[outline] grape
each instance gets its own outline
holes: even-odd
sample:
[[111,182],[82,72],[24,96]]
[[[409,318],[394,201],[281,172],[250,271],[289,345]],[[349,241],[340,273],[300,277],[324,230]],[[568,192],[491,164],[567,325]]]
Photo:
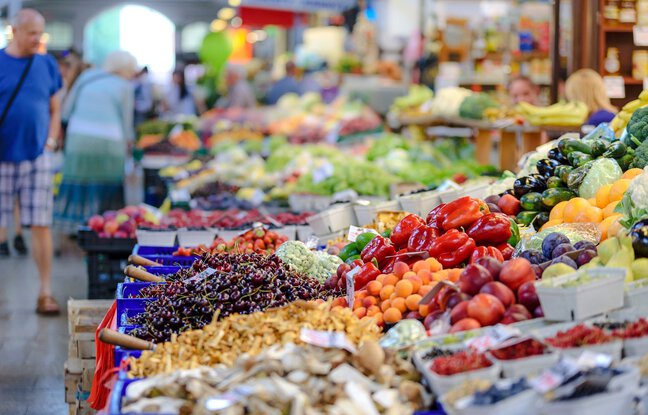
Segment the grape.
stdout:
[[552,258],[552,253],[555,248],[559,245],[565,243],[570,243],[570,241],[567,237],[562,234],[557,232],[553,232],[545,237],[542,243],[542,252],[544,256],[548,258]]
[[578,267],[577,263],[572,259],[566,255],[562,255],[553,259],[551,262],[551,264],[563,263],[575,269],[575,271]]
[[589,241],[585,240],[577,241],[574,245],[574,249],[577,250],[581,250],[585,249],[586,250],[591,250],[589,249],[596,251],[597,249],[595,244]]
[[576,261],[579,267],[584,265],[590,262],[593,258],[597,256],[597,252],[594,250],[590,249],[586,249],[586,250],[580,253],[577,258]]
[[526,259],[532,264],[536,264],[538,265],[545,262],[549,261],[549,259],[544,256],[541,251],[530,249],[532,250],[527,250],[520,253],[519,257]]
[[574,247],[570,244],[568,243],[564,243],[557,246],[556,246],[552,252],[551,258],[556,258],[561,256],[567,253],[572,252],[574,251]]

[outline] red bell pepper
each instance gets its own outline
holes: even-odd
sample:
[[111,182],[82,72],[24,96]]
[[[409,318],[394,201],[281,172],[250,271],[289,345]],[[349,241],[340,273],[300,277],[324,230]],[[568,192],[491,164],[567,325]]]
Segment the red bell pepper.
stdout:
[[508,216],[500,213],[488,213],[477,220],[466,232],[470,237],[474,239],[477,244],[484,245],[490,245],[495,246],[508,241],[511,237],[513,232],[511,222]]
[[382,269],[384,267],[390,262],[391,258],[385,258],[394,255],[396,251],[395,247],[391,244],[389,240],[381,236],[375,236],[364,248],[361,253],[361,258],[364,263],[370,262],[374,259],[378,262],[378,267]]
[[360,260],[356,260],[349,264],[340,264],[337,270],[338,282],[337,287],[345,290],[346,284],[346,275],[350,270],[354,268],[363,266],[365,264]]
[[427,251],[430,249],[431,243],[442,234],[437,228],[431,226],[427,226],[423,225],[413,231],[408,241],[407,248],[410,252]]
[[510,260],[512,256],[515,251],[515,248],[511,245],[507,243],[504,243],[499,245],[498,244],[497,248],[502,254],[504,260]]
[[441,228],[446,231],[451,229],[468,228],[481,217],[490,212],[489,211],[488,206],[481,200],[465,196],[447,204],[444,207],[439,213],[442,218]]
[[475,241],[466,234],[455,229],[452,229],[433,241],[433,242],[428,252],[430,256],[435,258],[441,263],[444,268],[453,268],[468,260],[476,247]]
[[409,214],[402,219],[394,228],[390,236],[392,243],[400,247],[407,245],[410,236],[414,230],[421,226],[425,224],[424,220],[418,216],[414,214]]
[[485,257],[489,256],[494,258],[500,262],[503,262],[504,260],[502,253],[495,247],[491,246],[488,247],[484,246],[480,246],[475,249],[471,255],[470,260],[471,264],[475,262],[478,258]]
[[429,212],[426,218],[426,223],[430,226],[441,230],[441,226],[443,218],[439,213],[446,205],[442,203],[440,204]]
[[381,273],[379,269],[371,262],[363,264],[360,269],[354,276],[354,291],[364,288],[369,282],[375,280]]

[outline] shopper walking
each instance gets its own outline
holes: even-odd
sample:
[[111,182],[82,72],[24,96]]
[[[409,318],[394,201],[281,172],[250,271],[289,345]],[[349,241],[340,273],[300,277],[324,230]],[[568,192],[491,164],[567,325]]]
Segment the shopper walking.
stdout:
[[283,95],[290,93],[294,93],[300,95],[302,93],[300,85],[296,78],[297,68],[293,62],[289,61],[285,66],[285,76],[272,85],[267,94],[267,102],[270,106],[276,104]]
[[568,100],[573,101],[580,101],[587,105],[589,112],[589,117],[585,124],[596,126],[601,123],[610,122],[616,114],[617,110],[611,103],[607,93],[603,79],[597,72],[591,69],[580,69],[569,76],[565,84],[565,93]]
[[32,251],[40,279],[40,286],[36,311],[42,314],[57,314],[61,311],[51,292],[51,272],[53,249],[50,228],[52,217],[52,172],[46,146],[54,148],[60,129],[60,111],[57,93],[63,85],[56,62],[50,55],[38,55],[41,37],[44,31],[45,21],[42,15],[33,9],[22,9],[15,17],[12,23],[13,40],[6,48],[0,51],[0,156],[0,236],[0,243],[7,244],[7,229],[12,219],[16,199],[20,206],[21,225],[31,228],[33,243]]
[[131,141],[134,137],[133,125],[134,103],[134,91],[130,81],[136,73],[136,60],[129,52],[117,51],[110,54],[105,61],[103,69],[87,69],[79,78],[70,92],[62,112],[62,118],[68,125],[65,140],[65,161],[62,180],[55,203],[54,214],[55,226],[66,233],[76,233],[78,226],[86,222],[92,215],[123,207],[124,201],[123,185],[125,161]]

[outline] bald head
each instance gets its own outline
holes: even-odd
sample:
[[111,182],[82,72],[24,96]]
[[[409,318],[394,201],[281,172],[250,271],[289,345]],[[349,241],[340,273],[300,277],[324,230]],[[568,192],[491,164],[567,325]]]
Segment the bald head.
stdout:
[[38,53],[41,39],[45,26],[45,19],[40,13],[33,9],[21,9],[12,20],[13,39],[12,43],[8,46],[8,52],[19,57],[31,56]]

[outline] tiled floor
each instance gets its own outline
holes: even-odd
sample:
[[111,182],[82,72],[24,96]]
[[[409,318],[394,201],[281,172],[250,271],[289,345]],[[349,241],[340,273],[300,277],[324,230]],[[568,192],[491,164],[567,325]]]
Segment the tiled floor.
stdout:
[[[63,415],[68,413],[68,407],[65,401],[63,374],[63,365],[67,357],[68,337],[67,312],[65,308],[59,317],[40,317],[34,312],[38,287],[36,269],[31,257],[13,257],[6,259],[0,259],[0,415]],[[68,298],[85,298],[87,285],[85,263],[80,253],[69,253],[54,261],[53,290],[56,298],[63,307]]]

